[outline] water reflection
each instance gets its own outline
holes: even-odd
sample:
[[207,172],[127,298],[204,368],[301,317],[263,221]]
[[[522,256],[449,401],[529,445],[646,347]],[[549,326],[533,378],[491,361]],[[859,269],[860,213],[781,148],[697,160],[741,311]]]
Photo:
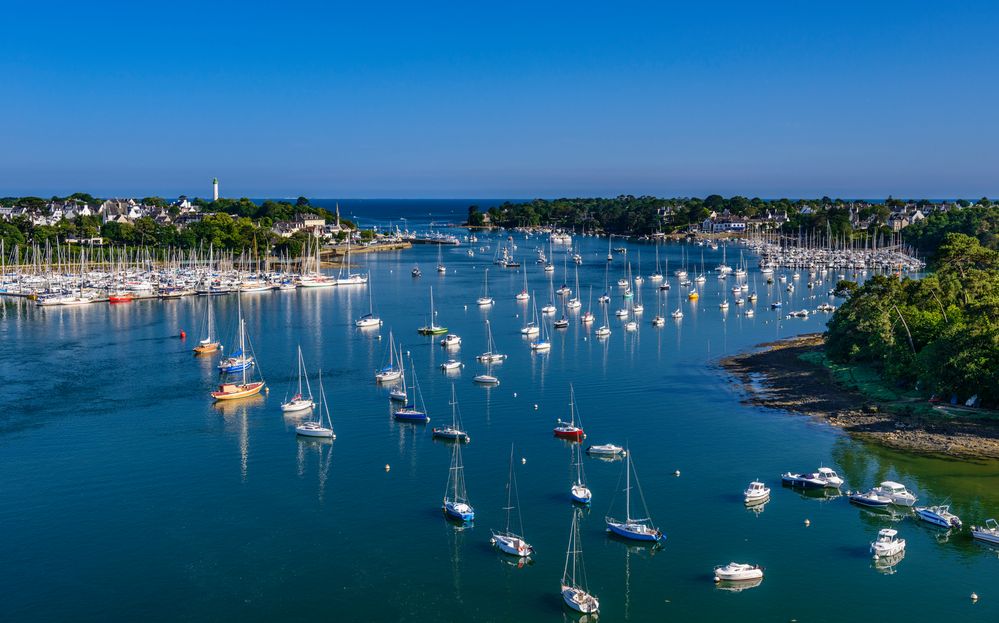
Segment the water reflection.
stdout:
[[241,478],[245,482],[247,478],[249,449],[250,449],[248,414],[250,408],[262,406],[266,400],[262,395],[258,395],[234,401],[218,401],[213,404],[213,408],[222,414],[226,431],[235,430],[238,440],[240,459],[240,470]]
[[310,455],[316,456],[316,468],[318,480],[318,498],[320,502],[324,502],[325,491],[333,456],[333,440],[328,438],[318,438],[297,436],[297,473],[300,478],[305,477],[307,460]]

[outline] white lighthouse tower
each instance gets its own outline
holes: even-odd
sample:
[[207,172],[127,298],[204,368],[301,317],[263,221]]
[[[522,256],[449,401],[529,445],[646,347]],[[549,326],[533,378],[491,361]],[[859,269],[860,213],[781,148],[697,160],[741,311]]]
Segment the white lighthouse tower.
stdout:
[[219,197],[219,183],[217,177],[213,179],[213,201],[218,201]]

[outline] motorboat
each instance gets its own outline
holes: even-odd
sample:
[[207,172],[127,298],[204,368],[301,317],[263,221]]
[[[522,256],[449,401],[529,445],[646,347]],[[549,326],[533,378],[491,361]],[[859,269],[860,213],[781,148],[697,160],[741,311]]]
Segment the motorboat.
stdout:
[[771,490],[763,482],[757,481],[752,481],[744,492],[744,500],[746,505],[754,505],[764,503],[770,499]]
[[889,529],[881,529],[876,540],[872,542],[870,548],[875,558],[888,557],[894,556],[904,551],[906,544],[905,539],[898,538],[898,534],[897,530],[888,528]]
[[843,484],[843,479],[832,469],[825,467],[821,467],[815,472],[802,474],[798,473],[789,472],[782,474],[782,484],[796,488],[814,489],[819,488],[840,488]]
[[938,506],[922,507],[914,507],[915,516],[921,520],[943,528],[961,528],[962,522],[958,516],[950,512],[948,505],[939,505]]
[[891,499],[872,490],[867,492],[857,492],[849,494],[848,498],[850,502],[861,506],[873,508],[887,508],[891,503]]
[[440,342],[441,346],[448,348],[456,347],[461,344],[461,339],[459,335],[453,334],[447,334]]
[[826,488],[839,488],[844,484],[844,480],[833,470],[827,467],[819,467],[817,471],[813,476],[823,482]]
[[459,361],[454,359],[449,359],[440,365],[441,369],[445,371],[453,370],[461,368],[463,364]]
[[764,571],[761,566],[744,563],[731,562],[723,566],[718,566],[714,568],[714,582],[741,582],[758,580],[763,578]]
[[480,374],[473,377],[473,382],[484,385],[497,385],[501,382],[499,380],[496,376],[489,374]]
[[999,545],[999,522],[991,518],[986,520],[984,526],[971,526],[970,530],[974,539],[993,544]]
[[905,486],[899,483],[892,481],[884,481],[879,486],[874,489],[874,491],[889,498],[894,505],[912,507],[917,500],[916,496],[907,490]]
[[587,453],[594,456],[625,456],[627,453],[623,447],[612,444],[603,444],[601,445],[591,445],[586,450]]

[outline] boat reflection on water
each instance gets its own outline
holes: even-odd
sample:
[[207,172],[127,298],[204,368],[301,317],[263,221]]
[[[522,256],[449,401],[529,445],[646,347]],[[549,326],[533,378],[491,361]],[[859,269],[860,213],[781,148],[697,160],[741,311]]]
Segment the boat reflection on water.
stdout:
[[332,461],[333,451],[333,438],[296,436],[297,442],[297,473],[300,478],[304,477],[307,471],[306,467],[309,455],[314,453],[317,457],[318,497],[321,503],[324,499],[325,489]]
[[882,527],[885,521],[896,523],[903,521],[907,515],[890,507],[884,508],[879,508],[857,507],[859,511],[859,516],[864,524],[873,527]]
[[891,556],[877,558],[873,560],[872,565],[873,568],[880,573],[886,575],[892,575],[896,573],[896,566],[905,558],[905,550],[903,550]]
[[763,501],[746,503],[744,505],[746,510],[757,516],[761,515],[764,511],[766,507],[770,500],[769,498]]
[[715,588],[718,590],[735,593],[740,592],[760,586],[764,579],[761,577],[750,580],[740,581],[730,581],[732,580],[719,581],[715,583]]
[[226,430],[235,427],[239,442],[240,456],[240,467],[241,477],[244,482],[247,478],[248,466],[249,442],[248,410],[253,407],[261,407],[265,401],[264,396],[258,394],[240,400],[236,402],[220,401],[213,403],[212,407],[222,414]]

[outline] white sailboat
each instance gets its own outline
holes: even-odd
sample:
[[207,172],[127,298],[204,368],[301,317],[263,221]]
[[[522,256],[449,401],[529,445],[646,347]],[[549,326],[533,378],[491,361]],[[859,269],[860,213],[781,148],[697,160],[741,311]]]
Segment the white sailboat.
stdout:
[[325,395],[321,371],[319,373],[320,397],[319,404],[316,410],[316,419],[304,423],[296,427],[296,433],[302,436],[326,438],[333,439],[335,436],[329,411],[328,402]]
[[527,269],[525,265],[522,269],[524,280],[524,285],[522,291],[515,296],[516,300],[521,301],[525,301],[530,300],[531,296],[528,290],[527,277]]
[[[501,551],[508,554],[519,557],[526,557],[534,554],[534,549],[523,537],[523,525],[522,518],[519,508],[519,495],[517,488],[514,467],[514,447],[511,443],[511,449],[509,467],[509,474],[507,486],[507,503],[504,509],[506,513],[506,526],[502,532],[492,531],[491,543]],[[511,512],[516,508],[517,512],[519,529],[518,533],[510,532]],[[516,499],[516,506],[513,504]]]
[[433,293],[433,289],[431,285],[429,298],[430,302],[430,316],[427,324],[417,330],[422,335],[435,335],[446,334],[448,330],[447,327],[436,325],[436,314],[434,306]]
[[389,356],[389,361],[387,365],[376,371],[375,376],[376,383],[385,383],[398,380],[402,375],[401,366],[396,363],[396,351],[394,343],[394,337],[392,331],[390,331],[389,338],[388,352]]
[[484,288],[483,295],[477,299],[477,304],[481,307],[490,306],[494,304],[494,299],[488,295],[488,267],[484,272]]
[[537,339],[531,342],[530,346],[531,350],[536,352],[547,351],[551,349],[551,341],[547,323],[543,317],[540,322],[540,334]]
[[500,353],[496,350],[489,320],[485,321],[487,337],[487,348],[485,352],[477,356],[477,360],[484,363],[493,363],[502,361],[506,359],[508,355]]
[[578,267],[575,270],[575,285],[574,296],[568,300],[566,304],[566,308],[573,310],[579,309],[581,306],[581,301],[579,297],[579,286]]
[[302,411],[310,409],[314,406],[313,396],[312,396],[307,374],[305,375],[305,386],[308,392],[303,394],[303,381],[304,361],[300,345],[298,347],[298,378],[297,393],[290,399],[281,404],[282,411],[286,413]]
[[442,274],[446,272],[446,267],[442,260],[442,245],[438,243],[438,252],[437,267],[437,271]]
[[603,324],[595,330],[595,335],[598,337],[606,337],[611,334],[611,330],[609,326],[607,312],[607,307],[605,304],[603,307]]
[[587,311],[583,313],[580,317],[580,322],[584,324],[590,323],[594,321],[594,315],[592,312],[592,286],[591,284],[589,292]]
[[580,443],[573,443],[571,447],[571,455],[572,465],[575,469],[575,476],[570,488],[570,497],[573,502],[581,504],[589,504],[592,500],[592,492],[587,485],[583,466],[582,447]]
[[565,604],[574,610],[586,614],[597,613],[599,609],[599,603],[598,598],[588,592],[578,525],[579,509],[574,509],[565,565],[561,582],[561,594]]
[[355,326],[359,328],[367,328],[376,327],[382,325],[382,320],[374,314],[373,307],[373,299],[372,288],[368,287],[369,299],[369,312],[355,321]]
[[533,307],[533,318],[524,325],[521,329],[521,334],[523,335],[530,336],[537,335],[540,330],[538,323],[537,305],[535,300]]
[[404,403],[408,402],[408,389],[404,364],[402,344],[400,343],[397,353],[399,365],[401,387],[398,383],[390,389],[389,396],[391,402],[400,402]]
[[433,428],[432,433],[434,437],[456,441],[460,443],[470,443],[470,436],[463,430],[461,426],[456,395],[455,385],[452,382],[452,396],[450,404],[452,407],[452,424]]

